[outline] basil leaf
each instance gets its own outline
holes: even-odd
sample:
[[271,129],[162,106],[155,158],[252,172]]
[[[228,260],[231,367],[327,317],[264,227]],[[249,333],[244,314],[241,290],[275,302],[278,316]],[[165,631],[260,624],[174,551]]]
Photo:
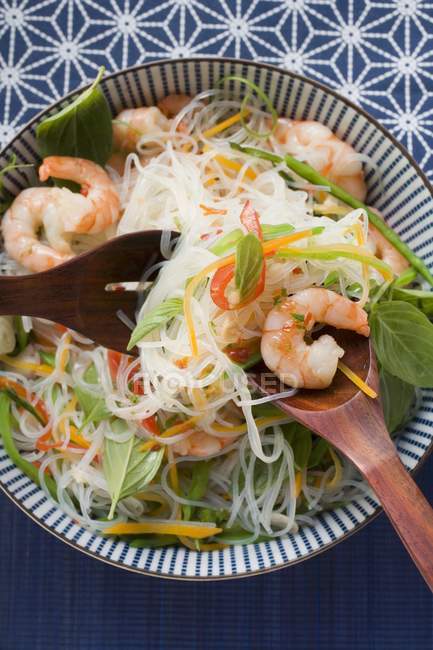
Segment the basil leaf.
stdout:
[[238,303],[247,298],[254,290],[260,278],[264,262],[262,246],[258,238],[253,233],[249,233],[241,239],[236,248],[235,275],[235,285],[239,295]]
[[197,516],[198,520],[203,522],[210,523],[214,523],[218,525],[229,518],[229,512],[223,509],[201,508],[197,508]]
[[326,440],[322,438],[318,438],[315,442],[312,447],[311,453],[309,457],[308,464],[308,468],[311,469],[318,466],[322,461],[325,455],[329,449],[329,444]]
[[166,300],[158,306],[149,311],[137,325],[131,335],[127,348],[128,351],[132,349],[140,340],[156,329],[159,328],[181,312],[183,307],[183,300],[179,298],[172,298]]
[[112,118],[108,103],[100,88],[99,83],[104,73],[104,69],[102,66],[93,84],[76,98],[72,103],[59,112],[43,121],[36,129],[36,135],[40,153],[43,158],[52,155],[70,156],[84,158],[95,162],[102,166],[106,163],[112,151]]
[[297,422],[291,422],[281,426],[282,430],[287,441],[291,446],[293,451],[295,464],[298,469],[302,470],[307,466],[312,449],[312,432],[305,426]]
[[275,238],[287,236],[293,232],[294,228],[292,225],[288,224],[274,225],[266,224],[262,224],[262,228],[263,236],[264,241],[268,241]]
[[13,153],[10,158],[8,163],[0,171],[0,193],[4,199],[0,203],[0,215],[4,213],[10,206],[14,199],[14,198],[4,187],[4,176],[8,173],[16,169],[26,168],[35,166],[32,164],[23,164],[17,163],[17,156]]
[[[140,439],[132,436],[126,441],[121,442],[107,437],[104,443],[103,470],[112,500],[108,520],[113,518],[118,501],[143,489],[154,477],[159,469],[163,458],[164,450],[141,452],[140,448],[144,442]],[[114,428],[117,423],[113,423]]]
[[302,425],[298,426],[300,427],[295,436],[292,447],[294,455],[295,465],[301,470],[307,467],[312,449],[312,436],[311,431]]
[[380,369],[380,390],[385,420],[388,430],[391,433],[400,429],[408,419],[408,413],[415,398],[415,388],[410,384],[390,374],[383,368]]
[[81,430],[91,422],[94,424],[108,418],[111,414],[107,408],[104,398],[95,396],[91,393],[77,386],[74,391],[80,405],[85,414],[85,418],[79,430]]
[[370,316],[370,325],[376,354],[381,364],[386,371],[415,386],[433,387],[433,325],[424,314],[411,304],[403,301],[387,301],[373,306]]
[[433,291],[427,291],[411,289],[396,288],[392,288],[391,293],[391,299],[407,302],[412,304],[430,318],[433,318]]
[[230,249],[234,248],[243,236],[243,231],[239,228],[228,233],[219,239],[209,250],[216,255],[221,256],[228,252]]
[[[195,500],[199,500],[206,494],[209,476],[209,464],[205,461],[201,461],[193,463],[191,485],[186,496],[187,499]],[[195,506],[185,505],[183,507],[183,517],[186,521],[190,520]]]

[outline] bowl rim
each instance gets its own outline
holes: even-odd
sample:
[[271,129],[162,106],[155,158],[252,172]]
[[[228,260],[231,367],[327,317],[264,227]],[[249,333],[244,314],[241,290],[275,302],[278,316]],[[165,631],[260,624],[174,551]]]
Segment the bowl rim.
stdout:
[[[254,571],[214,576],[183,576],[158,573],[136,567],[126,565],[120,561],[107,558],[68,539],[64,533],[56,531],[30,511],[0,481],[0,490],[23,512],[41,528],[72,548],[90,557],[117,568],[137,574],[168,580],[191,582],[208,582],[240,579],[266,574],[299,564],[335,547],[362,529],[384,512],[380,505],[362,521],[346,532],[342,536],[303,556],[283,562],[275,566],[260,568]],[[309,77],[272,64],[240,58],[211,56],[196,56],[198,57],[163,58],[127,67],[108,74],[101,81],[101,85],[110,80],[141,70],[168,64],[186,64],[202,62],[209,64],[215,62],[244,65],[279,73],[315,87],[347,105],[365,118],[379,130],[404,156],[420,178],[433,199],[433,185],[412,155],[380,122],[367,111],[325,84]],[[4,158],[14,143],[21,139],[22,135],[44,116],[59,105],[90,87],[91,81],[72,90],[40,111],[27,122],[0,151],[0,158]],[[414,476],[423,466],[433,451],[433,440],[421,458],[409,473]]]

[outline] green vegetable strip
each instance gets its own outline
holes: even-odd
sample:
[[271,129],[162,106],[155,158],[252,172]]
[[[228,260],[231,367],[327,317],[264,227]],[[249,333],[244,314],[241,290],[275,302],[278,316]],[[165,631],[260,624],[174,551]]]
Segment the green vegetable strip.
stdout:
[[[12,461],[23,473],[40,486],[39,475],[39,471],[35,466],[24,459],[16,447],[12,436],[10,407],[11,403],[10,398],[4,391],[0,395],[0,434],[2,437],[4,449]],[[45,482],[47,487],[52,497],[57,501],[57,487],[55,481],[50,477],[46,475]]]
[[234,75],[231,75],[221,78],[217,85],[219,86],[223,84],[227,81],[233,81],[238,82],[247,86],[249,90],[241,102],[241,116],[247,107],[248,102],[252,93],[254,93],[262,100],[272,116],[272,126],[270,130],[264,133],[260,133],[252,129],[247,125],[243,116],[241,118],[241,123],[243,127],[248,133],[254,137],[262,138],[266,138],[272,135],[276,127],[278,119],[278,115],[276,110],[266,93],[258,86],[253,82],[246,78]]
[[239,228],[228,233],[219,239],[209,250],[216,255],[221,256],[225,254],[230,250],[233,249],[244,235],[243,231]]
[[20,407],[26,410],[37,419],[38,422],[44,426],[46,423],[37,410],[29,402],[18,395],[13,389],[9,388],[3,388],[0,392],[4,393]]
[[306,247],[308,248],[296,250],[290,247],[290,250],[286,251],[282,249],[277,252],[277,257],[286,258],[307,259],[315,259],[327,261],[332,261],[341,258],[346,258],[358,261],[362,263],[366,263],[380,271],[384,271],[390,274],[392,272],[389,266],[377,258],[352,251],[339,250],[333,251],[321,251],[312,247]]
[[250,147],[243,147],[235,143],[231,143],[232,148],[243,153],[278,164],[283,162],[293,171],[301,177],[313,184],[317,185],[328,186],[330,194],[355,209],[359,208],[364,210],[367,214],[370,221],[381,233],[409,262],[433,287],[433,276],[428,268],[425,264],[400,238],[395,231],[388,227],[380,217],[363,203],[319,173],[310,166],[288,155],[281,157],[266,151]]

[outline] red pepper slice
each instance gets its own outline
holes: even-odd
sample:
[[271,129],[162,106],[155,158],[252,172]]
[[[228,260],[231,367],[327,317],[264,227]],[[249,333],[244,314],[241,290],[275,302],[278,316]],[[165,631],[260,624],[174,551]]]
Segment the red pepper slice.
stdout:
[[[212,278],[210,286],[210,293],[213,301],[221,310],[231,310],[238,309],[248,304],[253,301],[263,292],[265,284],[266,272],[265,263],[263,266],[259,280],[253,292],[245,300],[240,303],[232,305],[227,299],[225,294],[227,287],[234,277],[235,267],[233,264],[217,270]],[[248,231],[254,234],[262,241],[263,235],[258,214],[252,206],[251,201],[247,201],[242,210],[240,217],[242,223]]]
[[240,217],[241,222],[247,230],[247,231],[256,235],[260,241],[263,241],[263,234],[259,218],[257,211],[253,208],[252,203],[249,199],[245,204],[242,210]]

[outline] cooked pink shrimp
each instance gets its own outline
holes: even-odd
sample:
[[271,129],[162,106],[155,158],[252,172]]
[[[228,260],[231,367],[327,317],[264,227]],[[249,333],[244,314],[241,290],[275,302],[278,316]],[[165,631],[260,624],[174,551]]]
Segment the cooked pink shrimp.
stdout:
[[210,435],[200,430],[196,430],[187,438],[173,445],[173,451],[177,454],[183,456],[188,456],[207,457],[220,451],[229,444],[234,441],[234,437],[219,437]]
[[279,144],[283,146],[284,150],[308,163],[320,173],[342,187],[361,201],[365,199],[366,189],[362,164],[356,151],[347,143],[341,140],[326,126],[318,122],[309,120],[303,121],[280,118],[274,136]]
[[111,225],[117,222],[120,216],[120,200],[114,184],[104,169],[95,163],[85,159],[69,157],[52,156],[44,159],[39,171],[40,180],[45,181],[50,177],[73,181],[81,185],[81,192],[86,198],[88,205],[88,211],[82,219],[77,221],[72,213],[62,215],[65,231],[80,233],[96,234],[104,231]]
[[166,117],[171,118],[175,117],[180,111],[192,101],[192,97],[184,94],[172,94],[165,97],[159,101],[157,105],[160,110]]
[[118,151],[128,152],[127,153],[135,151],[140,137],[144,135],[151,135],[156,131],[168,131],[170,124],[168,120],[158,107],[144,107],[124,110],[119,113],[113,122],[113,148]]
[[337,328],[352,330],[365,336],[370,335],[366,312],[356,303],[334,292],[321,288],[310,288],[295,294],[271,310],[266,317],[261,343],[261,351],[264,362],[285,384],[297,388],[323,389],[329,386],[336,372],[338,360],[344,355],[344,351],[331,336],[325,334],[321,336],[310,345],[305,342],[304,337],[313,327],[316,322],[325,323]]
[[405,270],[409,267],[409,263],[406,258],[402,256],[400,252],[386,239],[374,225],[370,223],[368,229],[368,242],[371,246],[373,254],[381,259],[388,264],[396,275],[400,275]]
[[[17,261],[30,271],[39,272],[53,267],[71,258],[73,254],[70,244],[70,233],[92,233],[101,232],[120,217],[119,198],[111,181],[105,171],[96,164],[86,160],[64,157],[49,157],[44,160],[39,172],[41,180],[45,180],[51,175],[57,178],[69,179],[81,184],[87,195],[74,193],[65,188],[32,188],[24,190],[18,195],[5,215],[2,222],[2,230],[5,248],[9,256]],[[38,233],[43,226],[48,244],[39,241]]]

